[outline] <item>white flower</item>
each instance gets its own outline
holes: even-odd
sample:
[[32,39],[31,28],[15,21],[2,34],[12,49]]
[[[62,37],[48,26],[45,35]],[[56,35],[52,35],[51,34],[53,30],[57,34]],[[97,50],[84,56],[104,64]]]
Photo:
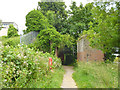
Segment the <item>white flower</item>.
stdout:
[[38,53],[38,52],[39,51],[35,52]]
[[5,72],[8,74],[8,71]]
[[18,70],[17,73],[18,74],[19,74]]
[[25,59],[27,56],[24,56]]
[[31,74],[33,72],[28,73]]
[[10,45],[5,46],[8,48],[9,46]]
[[20,58],[21,58],[20,54],[18,54],[17,57]]
[[0,62],[3,63],[3,61]]
[[6,82],[8,80],[6,79],[3,81]]
[[13,72],[15,69],[16,68],[13,68]]
[[20,44],[17,45],[20,46]]
[[14,65],[13,61],[12,63],[11,61],[11,65]]
[[26,64],[26,61],[24,61],[24,64]]
[[56,64],[56,62],[53,63]]

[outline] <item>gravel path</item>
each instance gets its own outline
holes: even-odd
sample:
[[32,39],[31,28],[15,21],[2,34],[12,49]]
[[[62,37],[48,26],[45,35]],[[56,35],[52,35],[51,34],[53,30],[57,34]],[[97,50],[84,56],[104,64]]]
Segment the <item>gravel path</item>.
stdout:
[[77,88],[75,81],[72,79],[72,73],[74,72],[73,67],[74,66],[63,66],[66,73],[65,73],[63,78],[63,82],[61,86],[61,88]]

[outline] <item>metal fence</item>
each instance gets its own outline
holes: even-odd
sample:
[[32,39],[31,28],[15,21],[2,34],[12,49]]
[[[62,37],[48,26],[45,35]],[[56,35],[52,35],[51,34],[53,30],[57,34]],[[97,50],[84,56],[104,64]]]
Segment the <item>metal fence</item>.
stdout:
[[30,44],[34,42],[36,38],[39,33],[40,32],[34,31],[32,31],[24,35],[20,36],[20,43],[26,44],[26,45]]

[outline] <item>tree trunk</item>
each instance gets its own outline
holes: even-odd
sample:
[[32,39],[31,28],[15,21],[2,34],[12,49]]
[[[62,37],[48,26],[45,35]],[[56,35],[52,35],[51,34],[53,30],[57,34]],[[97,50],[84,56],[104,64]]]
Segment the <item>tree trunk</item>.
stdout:
[[49,40],[50,44],[50,54],[52,51],[52,42],[50,41]]
[[57,58],[58,56],[58,47],[55,48],[55,54]]

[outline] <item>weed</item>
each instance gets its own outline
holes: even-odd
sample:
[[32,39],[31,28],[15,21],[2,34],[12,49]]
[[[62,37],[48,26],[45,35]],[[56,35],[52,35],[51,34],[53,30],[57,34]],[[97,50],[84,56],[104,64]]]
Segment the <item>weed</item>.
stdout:
[[118,88],[118,64],[114,63],[108,63],[92,62],[81,62],[77,65],[79,66],[75,68],[75,72],[73,73],[73,77],[76,83],[79,88]]

